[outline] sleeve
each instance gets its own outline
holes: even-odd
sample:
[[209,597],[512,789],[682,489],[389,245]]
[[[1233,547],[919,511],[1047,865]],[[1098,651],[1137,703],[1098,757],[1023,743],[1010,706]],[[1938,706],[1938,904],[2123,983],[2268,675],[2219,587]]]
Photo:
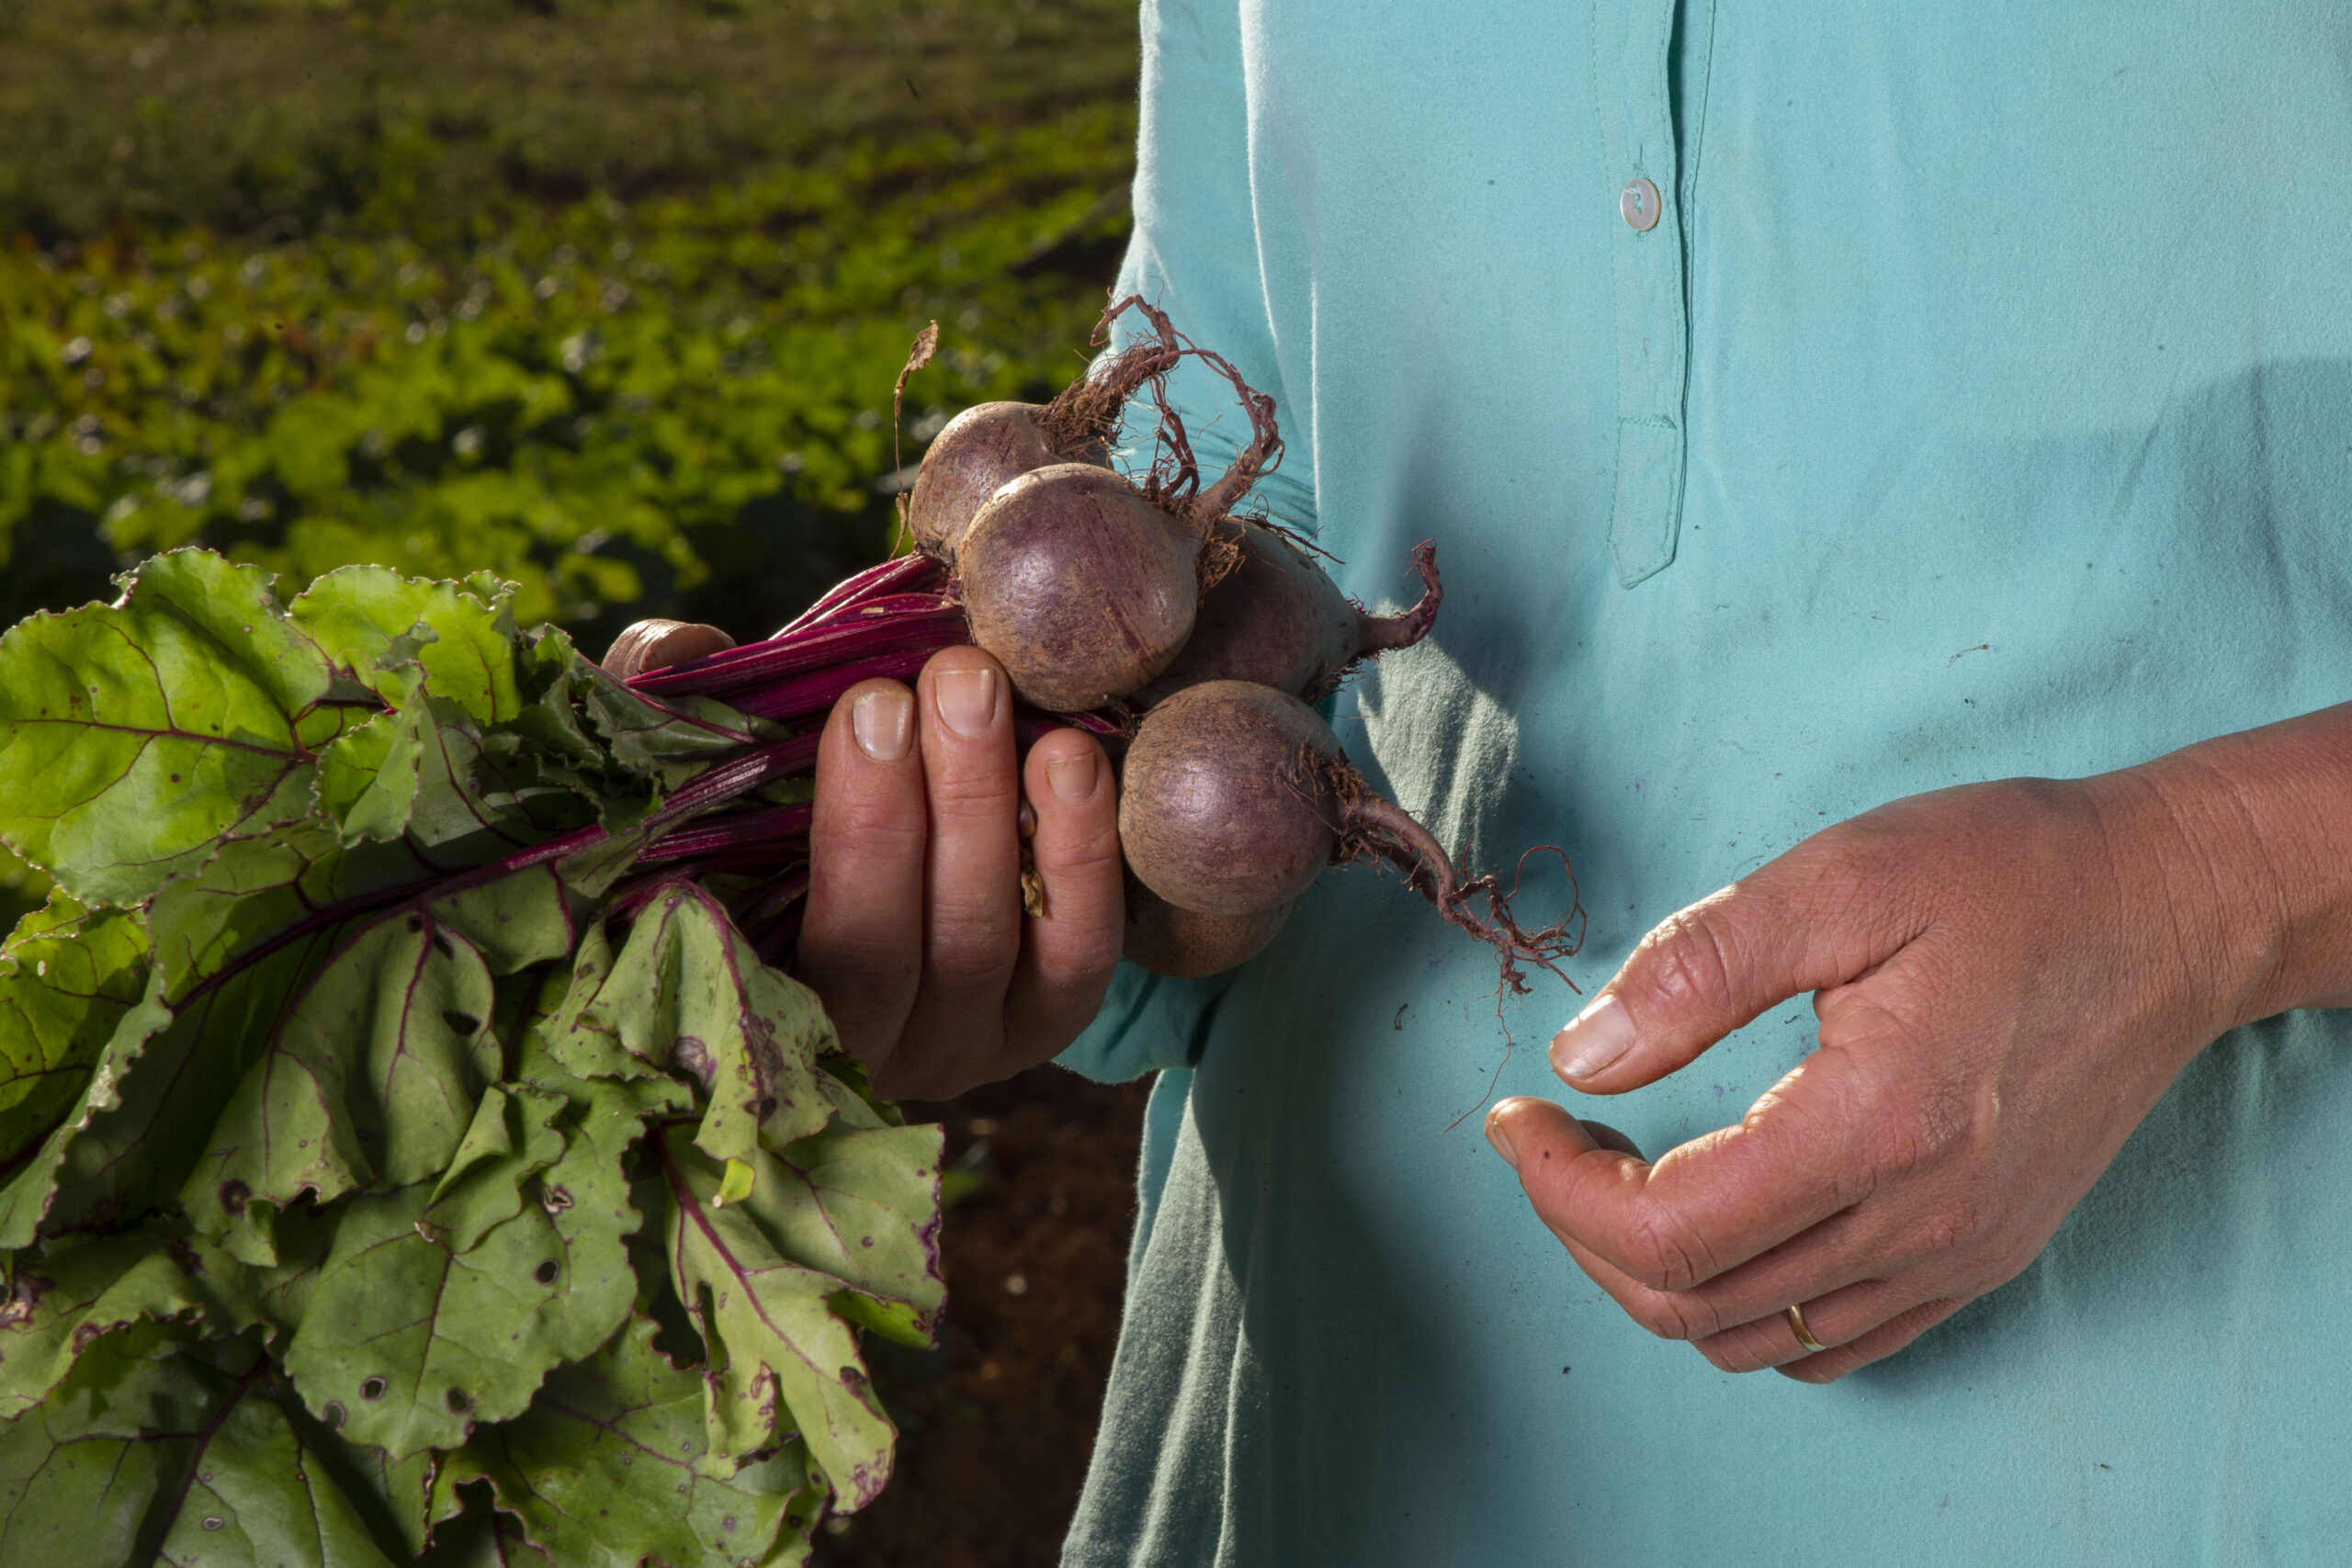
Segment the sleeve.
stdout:
[[[1188,338],[1226,356],[1256,388],[1274,395],[1289,447],[1283,465],[1257,489],[1278,521],[1311,532],[1315,522],[1312,486],[1282,380],[1261,261],[1251,175],[1249,101],[1238,0],[1145,0],[1141,13],[1142,70],[1134,228],[1115,295],[1140,294],[1166,311]],[[1116,1081],[1195,1063],[1231,976],[1184,981],[1153,975],[1123,961],[1095,1021],[1057,1059],[1065,1066],[1097,1080]],[[1170,378],[1170,394],[1206,472],[1214,475],[1237,451],[1236,431],[1246,430],[1228,382],[1189,360]],[[1134,468],[1151,461],[1153,410],[1145,399],[1131,414],[1122,458]]]
[[[1190,340],[1227,358],[1257,389],[1273,395],[1287,447],[1283,462],[1255,491],[1281,522],[1311,531],[1315,508],[1304,411],[1284,387],[1283,345],[1277,340],[1265,269],[1253,134],[1255,114],[1238,0],[1145,0],[1141,9],[1142,56],[1137,167],[1133,191],[1134,228],[1114,295],[1139,294],[1167,313]],[[1187,360],[1170,377],[1170,394],[1208,479],[1231,459],[1248,428],[1229,383],[1196,361]],[[1147,398],[1131,408],[1124,456],[1136,468],[1152,458],[1155,411]],[[1123,323],[1123,344],[1141,324],[1130,319]]]

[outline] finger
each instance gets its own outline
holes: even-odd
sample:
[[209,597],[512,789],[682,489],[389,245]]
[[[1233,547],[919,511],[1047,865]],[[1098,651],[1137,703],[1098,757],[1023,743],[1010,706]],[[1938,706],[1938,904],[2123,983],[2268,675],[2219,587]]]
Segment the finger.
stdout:
[[1693,1341],[1695,1347],[1722,1371],[1744,1372],[1785,1366],[1850,1345],[1920,1305],[1944,1300],[1942,1293],[1912,1279],[1866,1279],[1799,1303],[1806,1328],[1826,1350],[1818,1352],[1802,1342],[1788,1317],[1786,1303],[1765,1314]]
[[812,818],[809,895],[796,959],[797,973],[822,998],[846,1051],[874,1070],[881,1066],[911,1009],[920,979],[927,820],[922,762],[916,748],[915,694],[900,682],[875,680],[855,685],[836,703],[820,741]]
[[984,1077],[1001,1043],[1006,994],[1020,953],[1023,919],[1018,789],[1009,685],[1001,668],[984,651],[967,647],[944,649],[927,663],[916,685],[929,828],[922,979],[908,1021],[901,1055],[886,1075],[893,1097],[957,1092]]
[[1801,1382],[1822,1383],[1831,1382],[1872,1361],[1893,1355],[1966,1303],[1950,1299],[1926,1303],[1905,1313],[1846,1344],[1776,1369],[1781,1374]]
[[1829,1090],[1801,1094],[1803,1076],[1817,1072],[1831,1079],[1852,1075],[1842,1061],[1798,1069],[1752,1108],[1740,1124],[1703,1135],[1670,1151],[1654,1164],[1599,1145],[1562,1107],[1527,1097],[1500,1101],[1489,1114],[1490,1135],[1515,1168],[1539,1218],[1556,1233],[1655,1292],[1687,1292],[1766,1252],[1859,1201],[1870,1190],[1874,1166],[1864,1124],[1840,1109],[1860,1098]]
[[1913,933],[1905,901],[1847,846],[1865,831],[1842,824],[1783,855],[1749,876],[1673,915],[1645,936],[1617,974],[1552,1042],[1551,1060],[1561,1078],[1586,1093],[1617,1093],[1642,1086],[1688,1064],[1716,1041],[1793,996],[1849,981],[1893,955]]
[[648,671],[661,669],[736,647],[735,640],[720,628],[706,624],[649,618],[631,624],[616,637],[602,661],[603,669],[616,679],[626,680]]
[[1024,793],[1036,817],[1031,852],[1043,892],[1043,912],[1029,918],[1006,1010],[1010,1071],[1052,1055],[1075,1036],[1096,1013],[1120,955],[1125,916],[1121,851],[1116,828],[1117,795],[1114,773],[1098,742],[1080,731],[1054,730],[1034,743],[1023,771]]

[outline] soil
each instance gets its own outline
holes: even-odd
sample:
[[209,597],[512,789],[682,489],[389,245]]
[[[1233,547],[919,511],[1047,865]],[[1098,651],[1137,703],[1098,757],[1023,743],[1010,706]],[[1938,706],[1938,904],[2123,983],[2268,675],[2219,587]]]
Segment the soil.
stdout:
[[1135,1179],[1147,1082],[1103,1087],[1049,1065],[945,1103],[905,1105],[910,1121],[938,1121],[947,1128],[944,1263],[950,1298],[939,1348],[924,1353],[868,1340],[876,1387],[901,1432],[898,1473],[878,1501],[856,1516],[832,1519],[819,1534],[815,1562],[825,1568],[1052,1568],[1081,1485],[1114,1345],[1135,1208]]

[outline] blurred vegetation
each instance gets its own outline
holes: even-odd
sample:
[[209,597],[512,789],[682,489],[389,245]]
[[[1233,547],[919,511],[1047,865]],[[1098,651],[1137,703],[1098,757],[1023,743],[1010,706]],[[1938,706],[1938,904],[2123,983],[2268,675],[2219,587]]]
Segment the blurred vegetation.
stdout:
[[[565,623],[592,646],[640,614],[706,619],[756,637],[888,545],[889,478],[956,409],[995,397],[1040,396],[1075,373],[1124,239],[1134,130],[1135,17],[1129,0],[0,0],[0,621],[111,594],[110,575],[150,551],[198,540],[281,570],[288,591],[331,567],[366,560],[441,576],[488,567],[521,583],[520,614]],[[914,330],[941,321],[941,362],[910,383],[906,448],[893,457],[889,392]]]
[[0,0],[0,231],[17,236],[0,263],[0,616],[92,596],[127,558],[197,538],[302,578],[355,559],[442,574],[489,567],[523,583],[519,612],[601,637],[638,613],[692,615],[754,633],[879,549],[888,536],[888,391],[912,332],[933,317],[944,327],[943,364],[910,387],[911,447],[967,402],[1045,390],[1073,371],[1121,242],[1132,152],[1133,17],[1125,5],[1004,0],[713,5],[652,1]]

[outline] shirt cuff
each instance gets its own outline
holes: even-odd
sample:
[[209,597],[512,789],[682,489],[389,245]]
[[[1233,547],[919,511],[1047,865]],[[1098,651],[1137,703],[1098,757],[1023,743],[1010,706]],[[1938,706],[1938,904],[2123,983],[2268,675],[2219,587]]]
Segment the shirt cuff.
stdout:
[[1124,1082],[1158,1070],[1190,1066],[1197,1063],[1219,1002],[1232,984],[1232,974],[1200,979],[1178,979],[1156,975],[1122,960],[1094,1022],[1056,1058],[1062,1066],[1100,1082]]

